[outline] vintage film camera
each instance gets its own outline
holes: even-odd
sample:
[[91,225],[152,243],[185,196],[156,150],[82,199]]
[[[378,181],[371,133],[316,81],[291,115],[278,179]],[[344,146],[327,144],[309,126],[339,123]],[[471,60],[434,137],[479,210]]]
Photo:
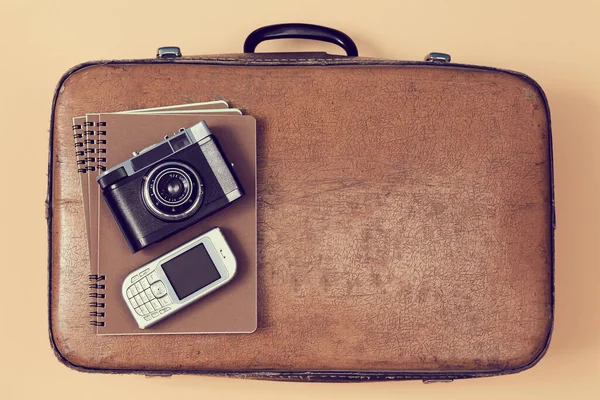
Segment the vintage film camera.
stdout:
[[137,153],[134,152],[133,157],[104,172],[97,180],[103,192],[103,196],[130,248],[134,253],[151,244],[166,238],[182,230],[229,205],[243,195],[243,191],[234,173],[231,165],[204,120]]

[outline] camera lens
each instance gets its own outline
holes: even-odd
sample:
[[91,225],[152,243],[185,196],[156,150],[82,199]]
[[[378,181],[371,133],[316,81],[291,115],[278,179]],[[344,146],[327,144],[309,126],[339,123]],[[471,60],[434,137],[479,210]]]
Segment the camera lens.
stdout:
[[203,190],[202,183],[199,177],[193,169],[185,164],[178,162],[167,162],[157,166],[148,174],[143,187],[143,196],[144,202],[147,208],[152,214],[161,219],[169,221],[181,220],[190,217],[200,207],[203,194]]
[[172,168],[168,168],[158,174],[155,181],[156,189],[156,194],[159,200],[168,205],[175,205],[186,201],[191,192],[190,187],[192,185],[190,181],[190,176],[180,169]]
[[167,191],[170,196],[175,197],[179,196],[183,190],[183,182],[177,178],[172,178],[167,184]]

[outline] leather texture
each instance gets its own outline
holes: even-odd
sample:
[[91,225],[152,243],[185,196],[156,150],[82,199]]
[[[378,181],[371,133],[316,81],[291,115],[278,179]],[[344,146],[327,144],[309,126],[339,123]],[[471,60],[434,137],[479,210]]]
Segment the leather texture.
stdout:
[[[50,246],[50,332],[57,354],[69,365],[84,369],[167,373],[190,372],[231,373],[266,378],[327,379],[465,377],[514,372],[531,366],[543,355],[550,338],[553,308],[553,228],[552,167],[549,112],[542,90],[530,79],[518,74],[476,67],[334,57],[245,55],[164,61],[146,60],[88,64],[70,71],[58,87],[52,116],[49,200]],[[73,152],[72,117],[92,110],[113,111],[221,99],[257,118],[258,151],[258,330],[248,335],[97,336],[88,322],[88,260],[82,198]]]

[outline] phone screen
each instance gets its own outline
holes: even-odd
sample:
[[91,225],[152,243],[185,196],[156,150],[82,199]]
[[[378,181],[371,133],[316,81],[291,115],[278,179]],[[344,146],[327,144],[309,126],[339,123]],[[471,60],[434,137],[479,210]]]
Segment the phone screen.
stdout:
[[162,265],[163,270],[168,278],[179,299],[182,300],[202,288],[216,281],[221,278],[220,274],[203,244],[199,244],[193,248],[168,261]]

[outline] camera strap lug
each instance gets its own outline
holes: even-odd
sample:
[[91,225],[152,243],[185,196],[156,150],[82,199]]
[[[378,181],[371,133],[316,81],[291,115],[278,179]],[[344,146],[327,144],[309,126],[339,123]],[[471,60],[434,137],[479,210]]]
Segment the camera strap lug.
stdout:
[[181,58],[182,56],[180,48],[175,46],[166,46],[164,47],[159,47],[157,51],[157,58],[160,59]]

